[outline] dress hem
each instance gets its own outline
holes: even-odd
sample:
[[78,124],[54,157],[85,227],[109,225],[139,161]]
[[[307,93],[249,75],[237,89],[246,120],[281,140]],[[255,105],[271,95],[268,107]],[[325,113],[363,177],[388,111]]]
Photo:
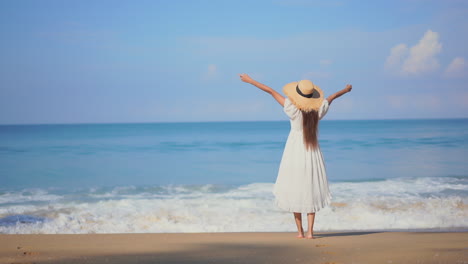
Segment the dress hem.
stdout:
[[281,202],[275,195],[275,202],[276,206],[283,210],[290,212],[310,213],[314,213],[320,211],[318,210],[322,209],[331,203],[332,195],[329,191],[325,198],[321,203],[312,205],[313,206],[307,206],[296,204],[293,205]]

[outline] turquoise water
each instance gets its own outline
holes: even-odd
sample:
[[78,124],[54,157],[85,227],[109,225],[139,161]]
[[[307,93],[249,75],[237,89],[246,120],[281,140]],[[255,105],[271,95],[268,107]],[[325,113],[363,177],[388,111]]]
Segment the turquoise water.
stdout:
[[[34,125],[0,126],[0,174],[3,188],[48,187],[62,187],[67,188],[115,185],[216,184],[243,184],[255,182],[270,182],[275,180],[277,169],[289,128],[289,122],[232,122],[228,123],[186,123]],[[372,180],[399,177],[454,176],[467,176],[468,138],[468,119],[455,120],[400,120],[378,121],[321,121],[320,144],[325,157],[330,181],[340,181]]]
[[[289,129],[289,121],[267,122],[105,124],[38,125],[0,125],[0,232],[8,233],[47,232],[69,233],[90,232],[175,232],[249,231],[290,230],[282,225],[273,225],[285,215],[273,207],[271,191]],[[380,203],[378,208],[397,206],[414,208],[402,215],[408,224],[402,225],[396,220],[379,222],[373,229],[412,228],[468,228],[466,203],[468,195],[468,119],[446,119],[442,120],[404,120],[320,121],[320,141],[335,202],[346,201],[350,208],[369,206],[364,212],[371,212],[375,203]],[[239,210],[241,214],[250,214],[252,210],[265,210],[265,214],[277,213],[269,229],[264,229],[262,220],[249,226],[216,226],[206,229],[210,217],[196,213],[212,203],[215,208],[225,198],[232,205],[231,210]],[[106,206],[116,206],[112,203],[123,203],[122,208],[138,208],[150,215],[154,213],[157,217],[141,226],[153,226],[149,229],[121,227],[109,224],[111,216],[104,214]],[[333,221],[341,209],[330,206],[328,224],[323,223],[322,230],[347,229],[367,229],[370,219],[363,219],[362,225],[351,223],[347,226]],[[438,207],[445,207],[455,218],[447,224],[442,213],[431,220],[418,222],[412,218]],[[92,221],[103,221],[102,227],[94,227],[82,219],[83,215],[92,215]],[[174,214],[188,222],[180,226],[169,221]],[[166,208],[163,202],[169,200],[175,204],[182,199],[186,200],[175,208]],[[395,210],[380,212],[395,218]],[[67,221],[77,221],[74,227],[66,226]],[[241,205],[242,198],[248,205],[249,211]],[[422,203],[428,207],[417,208],[416,204]],[[185,210],[190,205],[194,211],[190,213]],[[157,209],[151,206],[162,203]]]

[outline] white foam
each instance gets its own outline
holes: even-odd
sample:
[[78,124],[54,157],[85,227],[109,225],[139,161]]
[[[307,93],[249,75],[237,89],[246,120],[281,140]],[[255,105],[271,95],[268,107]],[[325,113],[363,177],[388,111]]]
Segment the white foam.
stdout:
[[0,204],[15,203],[33,202],[42,201],[54,201],[58,200],[62,198],[62,196],[51,194],[47,191],[42,189],[25,189],[18,192],[7,192],[0,195]]
[[[219,192],[213,190],[215,186],[209,185],[196,187],[182,186],[165,186],[162,192],[151,192],[147,190],[133,194],[124,187],[119,187],[100,195],[106,198],[95,202],[53,200],[53,203],[38,205],[4,206],[0,207],[0,215],[24,214],[45,217],[50,220],[41,223],[27,224],[19,223],[15,226],[0,226],[0,233],[138,233],[147,232],[151,233],[170,232],[251,232],[274,231],[294,231],[295,227],[291,213],[283,212],[274,205],[272,190],[273,183],[255,183]],[[434,178],[404,179],[402,178],[383,181],[354,183],[344,182],[330,184],[333,197],[332,204],[316,213],[315,231],[350,230],[381,230],[430,228],[449,229],[454,228],[468,229],[468,198],[462,194],[442,195],[442,191],[447,189],[463,191],[468,191],[468,186],[452,179]],[[135,187],[130,187],[130,191],[135,191]]]

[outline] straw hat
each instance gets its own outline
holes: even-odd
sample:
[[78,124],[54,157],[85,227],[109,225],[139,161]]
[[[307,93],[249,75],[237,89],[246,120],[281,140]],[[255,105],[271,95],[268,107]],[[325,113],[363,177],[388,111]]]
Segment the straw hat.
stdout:
[[318,111],[324,99],[324,94],[320,87],[314,84],[309,80],[302,80],[298,82],[292,82],[287,84],[283,87],[283,91],[288,97],[293,104],[299,109],[305,112],[309,112],[313,110]]

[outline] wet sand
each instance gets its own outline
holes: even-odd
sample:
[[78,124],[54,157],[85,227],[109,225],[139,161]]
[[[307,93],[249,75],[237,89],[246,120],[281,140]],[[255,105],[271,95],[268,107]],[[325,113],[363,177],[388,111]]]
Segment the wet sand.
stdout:
[[311,240],[295,238],[295,233],[275,233],[234,233],[142,234],[49,234],[27,235],[0,235],[0,263],[16,264],[37,263],[319,263],[463,263],[468,263],[468,232],[341,232],[315,233],[316,239]]

